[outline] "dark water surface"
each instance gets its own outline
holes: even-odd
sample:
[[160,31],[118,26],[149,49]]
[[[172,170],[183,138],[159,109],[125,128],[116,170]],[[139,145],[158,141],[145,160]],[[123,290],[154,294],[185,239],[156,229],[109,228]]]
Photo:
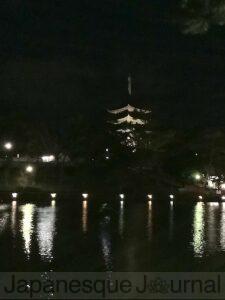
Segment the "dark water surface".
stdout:
[[33,202],[27,203],[14,202],[0,205],[0,261],[1,271],[149,271],[213,271],[225,269],[225,203],[199,203],[188,205],[171,203],[160,205],[153,203],[129,203],[128,201],[111,203],[84,201],[73,199],[64,203],[57,199],[56,203],[46,202],[37,204]]

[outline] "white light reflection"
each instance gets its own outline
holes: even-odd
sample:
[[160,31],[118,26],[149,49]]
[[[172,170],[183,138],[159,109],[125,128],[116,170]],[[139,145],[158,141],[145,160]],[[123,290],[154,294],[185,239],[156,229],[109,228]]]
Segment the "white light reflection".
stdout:
[[9,206],[5,204],[1,204],[3,205],[0,205],[0,212],[8,209],[9,207]]
[[112,261],[112,251],[111,238],[109,228],[110,217],[109,216],[105,216],[101,224],[100,241],[101,239],[102,252],[105,265],[107,271],[112,271],[112,266],[113,268]]
[[16,234],[16,222],[17,206],[17,201],[13,200],[15,201],[12,201],[11,214],[11,229],[13,234],[13,238]]
[[87,223],[88,219],[88,200],[87,202],[86,200],[82,202],[82,227],[83,233],[86,233],[88,228],[88,221]]
[[24,249],[26,254],[29,260],[31,250],[31,246],[33,231],[33,218],[35,209],[35,205],[33,204],[27,204],[22,206],[21,207],[21,211],[23,215],[21,222],[21,230],[24,241]]
[[207,219],[206,217],[207,223],[207,235],[208,243],[207,247],[209,251],[215,251],[218,247],[218,238],[219,240],[218,229],[219,227],[217,222],[219,218],[218,218],[217,214],[219,206],[219,203],[217,202],[211,202],[207,204]]
[[225,203],[222,203],[221,215],[220,226],[220,242],[221,248],[224,252],[225,250]]
[[173,236],[174,228],[174,208],[173,201],[170,201],[170,206],[169,210],[170,208],[169,215],[169,240],[172,240]]
[[38,240],[39,252],[39,253],[43,260],[50,262],[52,261],[53,257],[53,251],[54,239],[56,228],[55,229],[56,214],[56,210],[55,206],[48,206],[50,207],[46,207],[40,208],[38,210],[37,231]]
[[120,201],[119,217],[119,233],[121,237],[123,237],[124,229],[124,201]]
[[9,213],[6,211],[4,210],[7,210],[8,206],[9,205],[0,205],[0,233],[2,233],[4,231],[7,224],[8,219],[9,217]]
[[195,207],[194,211],[193,230],[193,245],[195,256],[199,257],[203,257],[202,256],[204,252],[204,247],[205,243],[204,239],[205,219],[205,204],[202,202],[198,202]]
[[147,223],[148,239],[150,240],[152,237],[152,201],[148,201],[148,216],[147,216],[148,218],[147,221],[148,219]]

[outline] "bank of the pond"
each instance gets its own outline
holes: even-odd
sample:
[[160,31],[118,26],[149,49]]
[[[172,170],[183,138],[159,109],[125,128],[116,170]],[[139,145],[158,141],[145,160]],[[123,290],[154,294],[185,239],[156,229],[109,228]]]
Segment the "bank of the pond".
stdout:
[[61,204],[67,202],[80,202],[86,200],[92,202],[118,202],[122,201],[125,203],[140,202],[144,202],[148,203],[149,201],[153,204],[169,203],[170,205],[175,204],[185,204],[199,202],[225,202],[223,198],[215,193],[198,193],[182,192],[178,190],[171,193],[171,191],[155,191],[150,193],[146,193],[138,189],[135,194],[129,192],[122,192],[116,189],[112,193],[112,191],[108,192],[106,187],[104,190],[89,190],[87,189],[83,190],[79,189],[59,191],[51,190],[47,191],[43,191],[36,189],[31,189],[0,191],[0,201],[1,203],[14,201],[25,202],[43,203],[47,201],[48,202],[53,200]]

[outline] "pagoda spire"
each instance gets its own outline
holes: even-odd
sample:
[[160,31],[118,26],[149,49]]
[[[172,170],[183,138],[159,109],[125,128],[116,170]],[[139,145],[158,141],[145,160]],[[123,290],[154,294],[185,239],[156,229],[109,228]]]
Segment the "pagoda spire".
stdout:
[[128,92],[131,97],[132,91],[132,79],[130,74],[128,77]]

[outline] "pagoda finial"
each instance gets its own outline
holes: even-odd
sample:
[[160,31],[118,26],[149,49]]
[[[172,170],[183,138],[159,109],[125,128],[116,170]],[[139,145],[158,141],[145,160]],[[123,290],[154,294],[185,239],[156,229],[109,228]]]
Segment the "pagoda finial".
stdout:
[[128,92],[130,96],[132,93],[132,79],[130,74],[128,77]]

